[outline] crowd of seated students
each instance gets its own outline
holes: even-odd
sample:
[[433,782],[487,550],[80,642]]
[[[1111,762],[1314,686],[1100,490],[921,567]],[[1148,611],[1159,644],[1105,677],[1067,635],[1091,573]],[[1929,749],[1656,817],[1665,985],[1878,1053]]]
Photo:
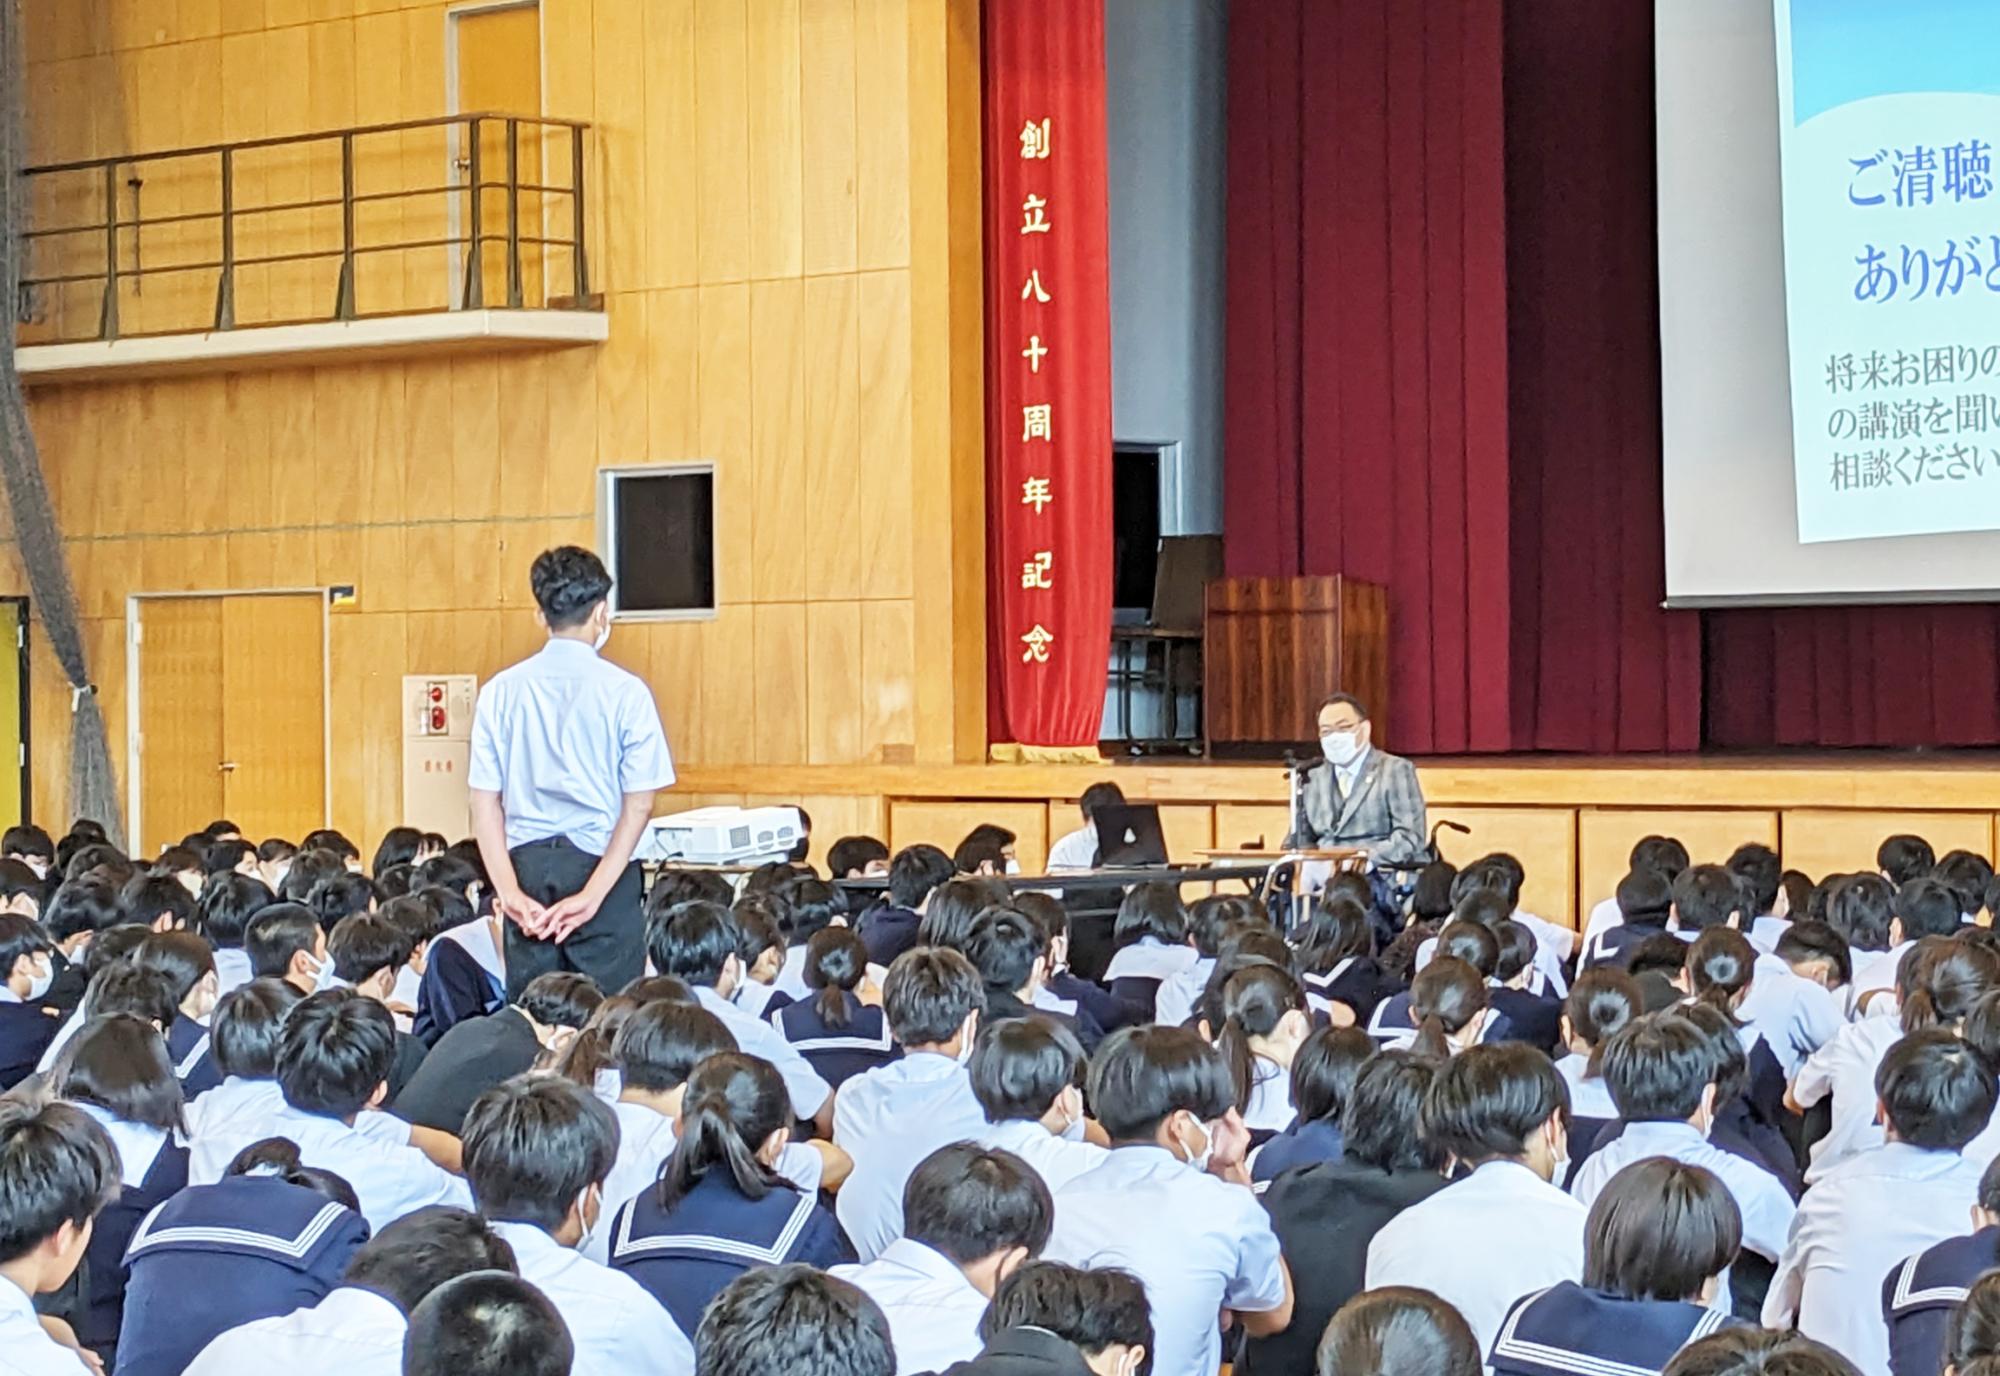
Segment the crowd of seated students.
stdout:
[[[44,1376],[445,1373],[756,1376],[1215,1376],[1446,1376],[1666,1372],[1674,1376],[2000,1376],[2000,941],[1991,924],[2000,888],[1982,858],[1890,837],[1871,872],[1811,880],[1756,844],[1703,864],[1672,838],[1648,837],[1579,935],[1521,910],[1524,869],[1505,854],[1423,872],[1408,920],[1385,947],[1369,887],[1341,876],[1293,923],[1249,897],[1138,883],[1123,895],[1101,979],[1069,968],[1070,916],[1059,891],[1019,878],[1012,833],[981,826],[954,851],[840,838],[824,878],[798,857],[741,876],[665,870],[647,895],[646,974],[620,990],[549,972],[507,1002],[503,948],[476,846],[395,827],[371,857],[337,831],[253,843],[226,820],[140,861],[84,821],[60,839],[16,826],[0,842],[0,1370]],[[1087,866],[1091,811],[1118,799],[1096,789],[1064,854]]]

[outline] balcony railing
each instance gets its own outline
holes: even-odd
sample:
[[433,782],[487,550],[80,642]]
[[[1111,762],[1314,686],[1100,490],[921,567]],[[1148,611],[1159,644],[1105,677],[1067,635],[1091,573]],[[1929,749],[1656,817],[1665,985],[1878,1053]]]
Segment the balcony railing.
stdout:
[[586,242],[587,125],[580,122],[496,113],[478,113],[30,167],[23,173],[30,214],[18,315],[21,344],[60,343],[466,309],[594,310]]

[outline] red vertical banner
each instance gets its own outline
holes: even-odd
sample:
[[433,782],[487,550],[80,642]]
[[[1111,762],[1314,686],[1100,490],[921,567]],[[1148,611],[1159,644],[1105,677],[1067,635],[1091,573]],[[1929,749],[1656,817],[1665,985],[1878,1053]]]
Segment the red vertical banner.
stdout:
[[995,758],[1096,758],[1105,697],[1112,595],[1112,422],[1104,5],[1066,0],[984,0],[984,163],[986,267],[986,395],[988,440],[989,722]]

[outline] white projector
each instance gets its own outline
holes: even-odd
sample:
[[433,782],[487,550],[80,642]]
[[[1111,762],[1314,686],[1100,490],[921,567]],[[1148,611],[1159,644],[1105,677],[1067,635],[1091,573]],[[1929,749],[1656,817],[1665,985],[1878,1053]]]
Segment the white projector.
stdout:
[[636,853],[638,859],[658,862],[724,866],[748,865],[786,858],[805,835],[799,811],[792,807],[722,807],[705,808],[652,819]]

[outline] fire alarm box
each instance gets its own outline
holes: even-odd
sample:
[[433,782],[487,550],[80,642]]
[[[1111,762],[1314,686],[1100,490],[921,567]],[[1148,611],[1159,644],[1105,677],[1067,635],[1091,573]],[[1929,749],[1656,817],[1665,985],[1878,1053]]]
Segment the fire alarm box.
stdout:
[[403,824],[438,833],[454,841],[470,834],[468,770],[470,737],[477,692],[476,675],[410,675],[403,678]]

